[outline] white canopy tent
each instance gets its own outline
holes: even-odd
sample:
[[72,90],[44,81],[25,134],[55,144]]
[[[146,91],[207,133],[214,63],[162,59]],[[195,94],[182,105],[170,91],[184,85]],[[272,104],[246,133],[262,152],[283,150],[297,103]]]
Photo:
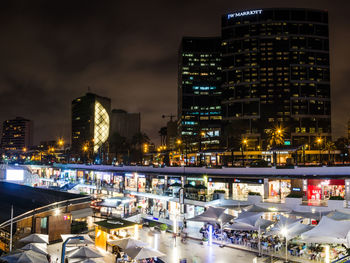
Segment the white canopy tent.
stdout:
[[224,213],[226,209],[224,208],[208,207],[206,211],[205,211],[201,214],[189,219],[188,220],[188,221],[207,222],[214,223],[218,223],[222,222],[224,224],[234,219],[235,218],[231,215]]
[[324,243],[343,244],[349,247],[350,243],[349,241],[350,221],[340,221],[334,220],[324,215],[318,225],[311,230],[306,232],[301,235],[301,239],[305,242],[310,243]]
[[20,242],[27,243],[44,243],[49,244],[48,237],[48,235],[42,234],[38,234],[34,233],[36,234],[31,234],[19,240]]
[[280,218],[278,222],[266,233],[265,232],[265,236],[275,235],[279,235],[284,228],[288,228],[293,224],[302,221],[302,219],[294,219],[288,218],[284,216],[280,216]]
[[327,215],[328,217],[334,220],[350,220],[350,214],[348,213],[343,212],[338,210],[337,210],[333,212],[332,212]]
[[23,250],[29,250],[42,254],[46,255],[48,254],[47,249],[47,245],[44,243],[29,243],[27,244],[20,249]]
[[11,254],[5,255],[7,256],[2,256],[0,259],[6,261],[4,262],[13,263],[48,263],[48,261],[45,255],[30,250],[22,251],[18,250]]
[[230,225],[226,226],[226,229],[236,230],[249,231],[258,230],[260,226],[260,230],[264,230],[269,226],[275,222],[268,220],[262,218],[263,213],[249,212],[243,212],[236,218],[234,223]]

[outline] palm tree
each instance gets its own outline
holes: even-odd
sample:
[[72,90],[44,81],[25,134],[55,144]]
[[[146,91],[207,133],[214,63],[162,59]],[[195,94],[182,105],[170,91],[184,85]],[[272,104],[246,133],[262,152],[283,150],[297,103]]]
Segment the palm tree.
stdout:
[[119,133],[115,132],[115,134],[114,132],[110,138],[111,153],[112,152],[114,153],[116,158],[118,159],[118,155],[126,152],[129,151],[129,146],[127,141],[125,137],[121,136]]
[[331,141],[327,141],[324,145],[324,146],[323,150],[328,151],[328,164],[330,164],[330,152],[334,150],[336,150],[336,148],[335,144]]
[[271,147],[284,144],[284,135],[285,137],[284,130],[279,126],[278,126],[273,129],[272,129],[267,132],[268,138],[268,143],[270,147]]
[[148,144],[150,143],[150,139],[149,138],[145,133],[139,132],[134,135],[131,140],[132,152],[133,150],[135,160],[139,161],[140,163],[142,160],[142,151],[141,146],[146,143]]

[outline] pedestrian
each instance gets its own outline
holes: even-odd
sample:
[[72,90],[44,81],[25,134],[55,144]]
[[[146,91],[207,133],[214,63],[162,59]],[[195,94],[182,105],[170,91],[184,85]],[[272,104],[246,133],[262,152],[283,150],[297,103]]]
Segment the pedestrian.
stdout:
[[183,228],[187,228],[187,222],[185,218],[184,217],[183,224]]

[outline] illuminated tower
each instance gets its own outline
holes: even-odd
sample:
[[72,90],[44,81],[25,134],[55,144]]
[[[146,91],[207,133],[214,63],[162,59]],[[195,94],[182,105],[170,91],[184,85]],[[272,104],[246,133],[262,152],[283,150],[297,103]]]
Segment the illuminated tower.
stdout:
[[330,72],[329,53],[328,12],[321,10],[279,8],[277,9],[263,9],[239,11],[222,16],[222,40],[223,102],[224,120],[230,123],[235,128],[239,127],[239,136],[250,139],[250,146],[266,144],[268,135],[275,126],[282,126],[285,133],[285,139],[291,140],[293,145],[313,144],[318,136],[330,138],[331,132]]
[[222,114],[221,107],[221,55],[220,48],[221,40],[217,37],[183,37],[179,51],[178,86],[178,119],[179,133],[192,149],[199,149],[203,150],[208,149],[218,148],[220,143]]
[[111,100],[108,98],[99,96],[92,93],[87,93],[85,96],[77,98],[72,101],[72,152],[78,154],[84,151],[89,151],[95,155],[97,154],[101,155],[107,153],[108,149],[107,144],[109,136],[110,124],[110,116]]

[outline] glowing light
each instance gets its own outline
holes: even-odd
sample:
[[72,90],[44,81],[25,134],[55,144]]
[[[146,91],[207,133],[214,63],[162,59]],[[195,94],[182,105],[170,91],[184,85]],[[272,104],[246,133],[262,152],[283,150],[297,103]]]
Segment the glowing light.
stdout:
[[58,208],[57,207],[54,211],[54,216],[56,216],[60,215],[60,209]]
[[288,229],[285,227],[284,226],[281,230],[281,234],[285,237],[287,237],[288,233]]
[[212,240],[213,230],[213,226],[211,225],[209,225],[208,241],[208,245],[211,246],[212,244]]
[[325,263],[330,263],[330,249],[329,245],[326,245],[325,248]]
[[109,132],[110,120],[108,113],[104,107],[97,101],[96,100],[95,106],[95,110],[94,131],[94,152],[96,153],[101,146],[106,142],[109,136]]
[[138,225],[134,225],[134,238],[137,240],[139,237],[139,232]]

